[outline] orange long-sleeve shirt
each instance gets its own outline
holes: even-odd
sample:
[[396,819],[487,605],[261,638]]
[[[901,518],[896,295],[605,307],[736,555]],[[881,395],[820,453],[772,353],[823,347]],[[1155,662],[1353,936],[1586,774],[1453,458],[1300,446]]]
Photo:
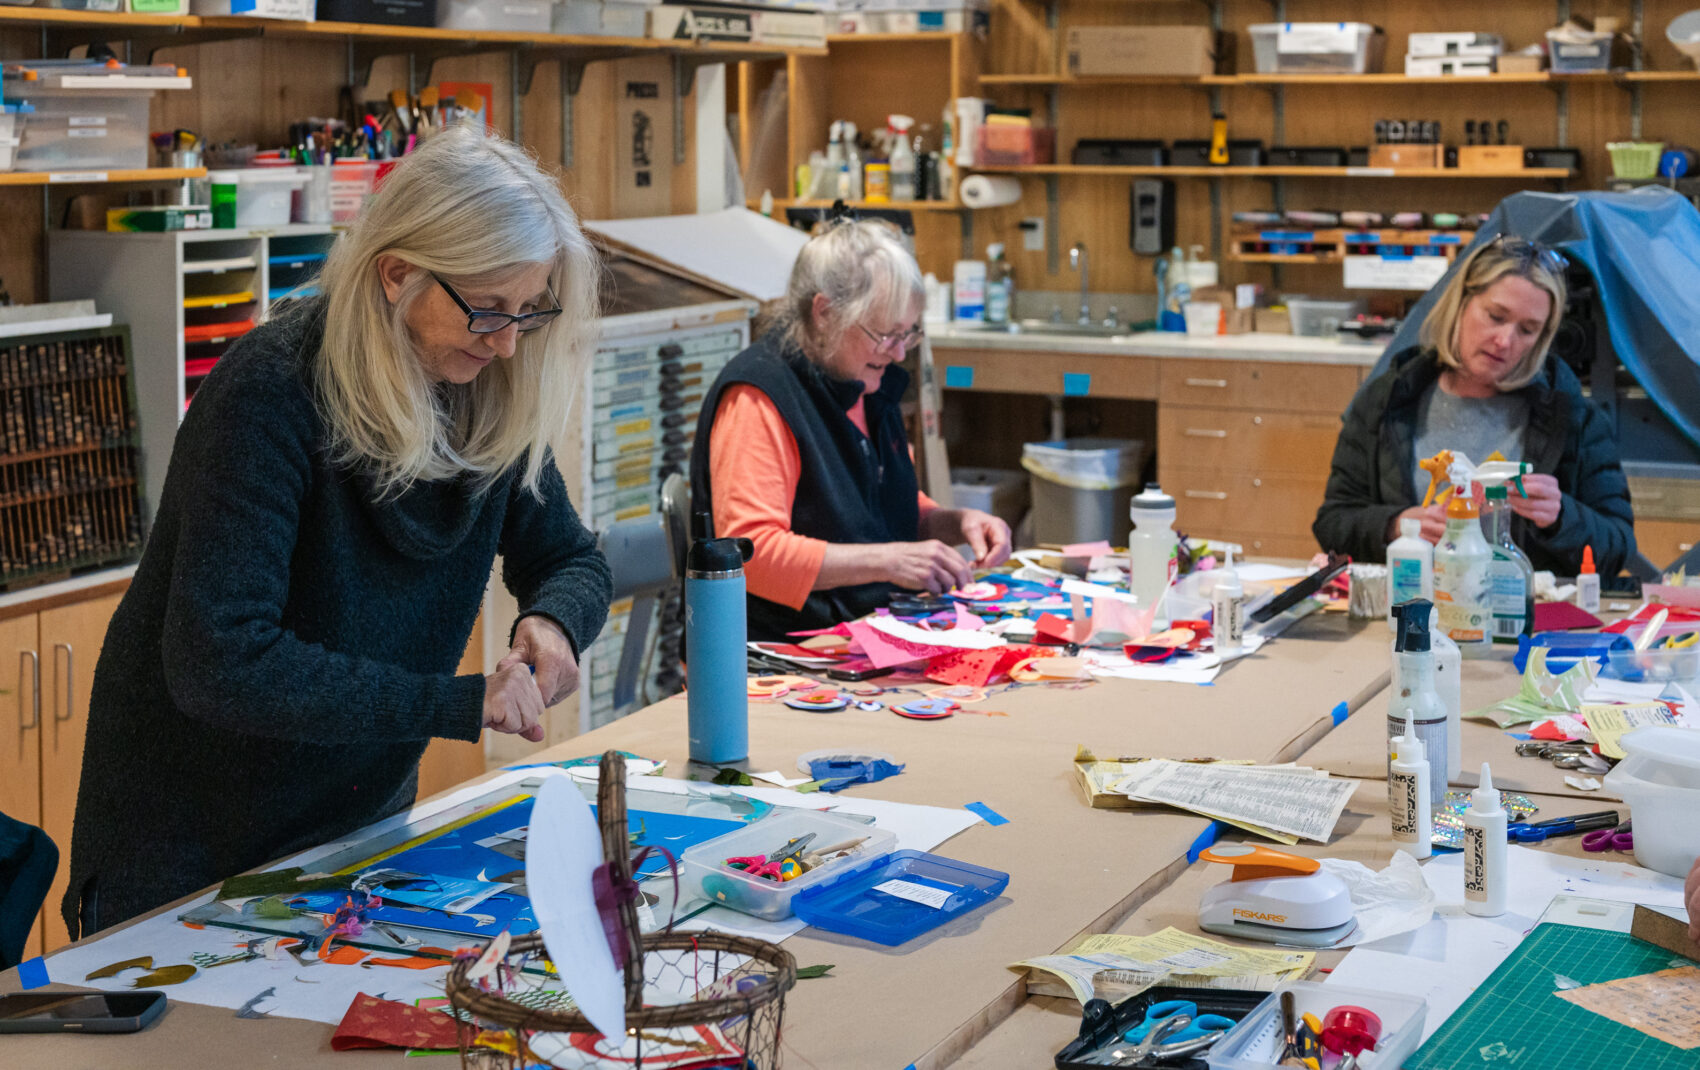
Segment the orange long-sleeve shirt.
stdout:
[[[828,542],[791,531],[791,515],[802,466],[797,441],[771,398],[751,384],[735,384],[722,393],[710,436],[710,480],[715,493],[712,508],[716,535],[723,537],[746,537],[754,543],[754,554],[745,569],[747,591],[760,597],[793,608],[801,608],[818,579]],[[864,401],[859,397],[846,415],[865,436],[867,430]],[[925,493],[918,494],[921,517],[939,507]]]

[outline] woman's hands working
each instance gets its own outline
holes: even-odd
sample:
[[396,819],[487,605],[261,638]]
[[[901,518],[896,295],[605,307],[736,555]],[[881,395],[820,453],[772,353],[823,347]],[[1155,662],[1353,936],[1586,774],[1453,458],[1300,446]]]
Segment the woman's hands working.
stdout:
[[[876,544],[828,544],[814,588],[818,590],[872,582],[887,582],[909,589],[941,593],[971,582],[974,569],[995,567],[1008,559],[1012,543],[1009,526],[1000,519],[978,510],[936,509],[923,518],[919,541]],[[972,564],[964,559],[954,546],[966,543],[976,556]]]
[[[1555,475],[1532,473],[1522,476],[1525,494],[1519,496],[1513,488],[1508,500],[1511,511],[1531,521],[1538,528],[1545,529],[1556,523],[1562,511],[1563,496]],[[1400,522],[1405,519],[1416,519],[1422,523],[1421,537],[1432,543],[1438,543],[1445,533],[1446,509],[1444,504],[1437,502],[1427,507],[1411,507],[1397,514],[1389,524],[1387,534],[1388,542],[1400,536]],[[1478,508],[1481,503],[1481,494],[1478,489]]]
[[561,628],[546,618],[534,615],[522,618],[516,628],[511,651],[499,662],[496,671],[487,675],[482,724],[497,731],[514,734],[533,742],[541,741],[545,735],[541,720],[545,710],[576,690],[579,680],[579,669],[570,644]]

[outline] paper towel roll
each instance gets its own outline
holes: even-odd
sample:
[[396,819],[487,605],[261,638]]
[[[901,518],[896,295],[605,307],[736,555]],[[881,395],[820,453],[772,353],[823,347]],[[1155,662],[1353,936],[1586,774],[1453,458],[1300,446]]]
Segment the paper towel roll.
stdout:
[[1017,203],[1021,197],[1021,185],[1018,179],[1006,176],[972,175],[962,182],[960,188],[961,199],[969,208],[978,209],[1001,207]]

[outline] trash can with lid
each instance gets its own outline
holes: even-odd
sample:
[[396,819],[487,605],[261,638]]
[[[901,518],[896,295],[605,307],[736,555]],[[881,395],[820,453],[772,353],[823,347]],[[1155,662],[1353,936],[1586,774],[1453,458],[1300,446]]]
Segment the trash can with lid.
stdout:
[[1038,543],[1070,544],[1103,540],[1123,546],[1130,528],[1129,505],[1143,468],[1146,450],[1140,440],[1101,438],[1076,438],[1024,444],[1022,465],[1031,475],[1033,539]]

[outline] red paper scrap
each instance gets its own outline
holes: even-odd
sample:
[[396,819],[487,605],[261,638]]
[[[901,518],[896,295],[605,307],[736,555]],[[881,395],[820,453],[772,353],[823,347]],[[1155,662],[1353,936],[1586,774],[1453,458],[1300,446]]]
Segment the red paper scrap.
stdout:
[[937,656],[929,661],[926,674],[928,678],[947,685],[982,688],[1004,675],[1019,662],[1028,658],[1048,654],[1050,650],[1028,646],[1007,646],[983,650],[954,652]]
[[457,1022],[449,1015],[363,994],[355,996],[333,1036],[331,1044],[334,1051],[391,1047],[405,1049],[457,1049],[459,1045]]
[[1532,739],[1547,741],[1564,742],[1574,738],[1566,732],[1558,727],[1554,721],[1549,719],[1533,727],[1529,734]]
[[1600,627],[1603,623],[1599,618],[1569,602],[1537,602],[1534,608],[1533,630],[1537,632],[1577,630]]

